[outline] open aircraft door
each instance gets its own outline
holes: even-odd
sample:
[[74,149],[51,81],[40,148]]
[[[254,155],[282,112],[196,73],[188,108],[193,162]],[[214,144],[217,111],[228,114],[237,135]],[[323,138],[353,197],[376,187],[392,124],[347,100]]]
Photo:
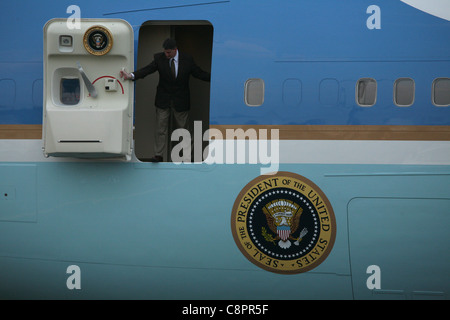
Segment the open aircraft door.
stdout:
[[80,19],[79,28],[68,24],[67,19],[53,19],[44,26],[44,81],[43,124],[43,148],[45,156],[59,156],[97,158],[102,157],[124,157],[131,160],[133,140],[133,101],[134,89],[132,81],[123,81],[119,76],[121,69],[132,71],[134,67],[134,50],[133,29],[126,21],[115,19]]

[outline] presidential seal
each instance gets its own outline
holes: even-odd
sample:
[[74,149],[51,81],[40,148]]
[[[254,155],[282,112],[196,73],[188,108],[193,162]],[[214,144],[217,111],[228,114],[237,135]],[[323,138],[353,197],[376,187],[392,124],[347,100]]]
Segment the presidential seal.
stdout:
[[110,32],[107,28],[100,26],[93,26],[86,31],[84,35],[83,42],[85,48],[90,54],[100,56],[107,54],[111,50],[113,43],[113,38]]
[[233,207],[231,218],[231,226],[234,239],[239,249],[249,261],[261,268],[272,272],[284,274],[295,274],[308,271],[316,267],[325,260],[333,247],[336,234],[336,225],[334,213],[330,203],[323,192],[311,181],[302,176],[288,172],[280,172],[275,175],[260,176],[247,184],[237,197]]

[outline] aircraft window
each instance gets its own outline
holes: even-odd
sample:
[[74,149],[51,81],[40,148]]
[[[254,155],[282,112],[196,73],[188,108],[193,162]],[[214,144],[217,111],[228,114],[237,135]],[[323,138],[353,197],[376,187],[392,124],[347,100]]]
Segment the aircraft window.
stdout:
[[245,83],[245,103],[249,106],[260,106],[263,104],[264,100],[264,81],[261,79],[248,79]]
[[450,106],[450,78],[438,78],[433,81],[432,91],[432,95],[433,103],[437,106]]
[[358,80],[356,87],[356,98],[358,105],[365,107],[369,107],[374,105],[376,101],[377,91],[377,85],[376,80],[375,80],[371,78],[363,78]]
[[80,101],[80,82],[78,78],[62,78],[61,81],[61,86],[60,99],[62,104],[67,105],[75,105],[79,103]]
[[415,89],[415,83],[413,79],[407,78],[400,78],[395,81],[394,86],[394,101],[397,106],[410,106],[412,105],[414,101]]

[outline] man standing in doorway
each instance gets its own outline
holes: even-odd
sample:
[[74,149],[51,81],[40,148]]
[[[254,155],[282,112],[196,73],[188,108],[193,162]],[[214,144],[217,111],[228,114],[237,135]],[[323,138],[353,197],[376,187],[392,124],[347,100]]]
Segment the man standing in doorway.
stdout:
[[159,72],[159,81],[155,98],[156,116],[155,156],[149,160],[152,162],[161,162],[163,159],[163,153],[168,137],[168,131],[171,112],[173,113],[176,125],[179,128],[189,129],[188,116],[190,108],[190,98],[189,79],[191,75],[201,80],[210,82],[210,73],[203,71],[200,67],[196,65],[193,59],[189,54],[178,51],[175,40],[169,38],[164,41],[163,46],[164,52],[158,53],[154,55],[154,60],[148,65],[132,73],[128,73],[122,70],[119,75],[126,80],[136,80],[141,79],[157,71]]

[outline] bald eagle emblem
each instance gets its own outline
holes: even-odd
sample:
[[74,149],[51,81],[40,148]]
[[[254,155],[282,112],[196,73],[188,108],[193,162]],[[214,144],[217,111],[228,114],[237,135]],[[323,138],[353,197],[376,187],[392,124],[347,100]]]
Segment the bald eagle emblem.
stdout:
[[287,249],[291,247],[291,240],[295,240],[294,244],[298,245],[302,238],[307,233],[307,229],[305,228],[300,232],[300,236],[294,239],[291,235],[295,233],[299,227],[300,219],[303,209],[293,201],[285,199],[277,199],[266,204],[262,209],[267,221],[267,224],[270,230],[277,235],[274,239],[272,235],[268,235],[265,228],[262,229],[265,240],[273,242],[278,240],[278,246],[283,249]]
[[267,271],[283,274],[294,274],[306,272],[314,268],[324,261],[333,247],[336,234],[336,223],[332,206],[326,196],[314,182],[295,173],[285,171],[270,175],[257,177],[251,181],[241,190],[234,203],[231,218],[231,227],[234,240],[238,248],[250,262]]
[[93,55],[100,56],[107,54],[112,48],[113,44],[113,38],[111,32],[106,28],[102,26],[93,26],[87,30],[84,35],[83,39],[83,43],[85,48],[89,53]]

